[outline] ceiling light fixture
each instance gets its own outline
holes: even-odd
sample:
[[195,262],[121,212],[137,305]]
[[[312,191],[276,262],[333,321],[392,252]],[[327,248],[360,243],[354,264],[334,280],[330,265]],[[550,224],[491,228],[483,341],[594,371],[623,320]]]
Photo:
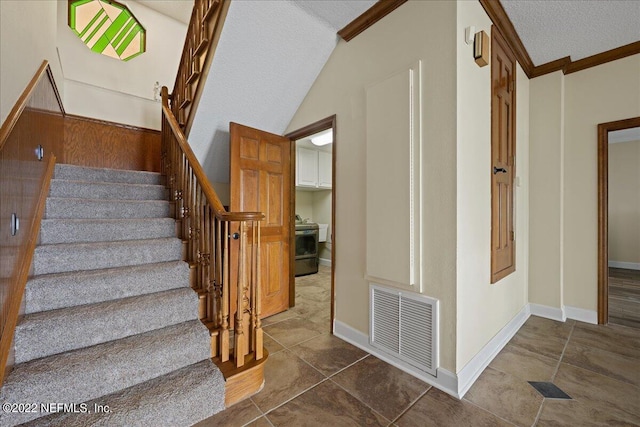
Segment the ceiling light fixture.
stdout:
[[332,129],[329,129],[329,130],[323,133],[311,138],[312,145],[313,144],[317,146],[322,146],[333,143],[333,138]]

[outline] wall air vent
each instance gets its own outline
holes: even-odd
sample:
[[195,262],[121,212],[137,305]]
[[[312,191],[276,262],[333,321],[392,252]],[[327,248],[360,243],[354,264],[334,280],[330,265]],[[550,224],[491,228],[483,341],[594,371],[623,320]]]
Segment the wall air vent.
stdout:
[[434,376],[438,367],[438,300],[411,292],[402,291],[371,284],[370,289],[370,344],[391,356],[411,365]]

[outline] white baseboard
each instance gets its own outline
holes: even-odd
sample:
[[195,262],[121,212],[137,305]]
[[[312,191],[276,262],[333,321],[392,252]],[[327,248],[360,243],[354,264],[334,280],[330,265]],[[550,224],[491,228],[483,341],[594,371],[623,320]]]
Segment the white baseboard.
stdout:
[[608,265],[609,267],[625,269],[638,270],[640,270],[640,263],[623,262],[617,261],[610,261],[612,260],[608,261]]
[[597,310],[589,310],[576,307],[564,306],[564,310],[566,317],[572,319],[587,323],[594,324],[598,324],[598,319]]
[[553,320],[564,322],[566,321],[566,315],[563,309],[549,306],[531,303],[529,305],[531,315],[535,315],[541,317]]
[[450,395],[459,399],[463,397],[458,392],[458,379],[455,374],[445,369],[439,368],[435,377],[425,372],[421,371],[410,365],[393,358],[377,349],[369,344],[369,336],[366,334],[357,330],[342,322],[334,319],[334,335],[371,354],[378,358],[443,391]]
[[564,322],[568,319],[578,320],[586,323],[597,324],[597,311],[568,306],[563,306],[562,309],[538,304],[530,303],[529,305],[531,314],[553,320]]
[[517,315],[512,318],[510,322],[506,325],[459,371],[457,376],[458,382],[458,390],[459,398],[463,397],[484,370],[502,349],[511,339],[530,316],[530,311],[529,304],[526,304]]
[[329,267],[331,266],[331,260],[329,259],[319,258],[319,265],[321,265]]
[[542,317],[564,322],[568,318],[588,323],[597,324],[597,311],[565,306],[561,309],[537,304],[527,304],[461,369],[457,375],[445,369],[439,367],[435,377],[412,366],[396,359],[370,345],[368,335],[338,320],[334,320],[334,335],[394,366],[458,399],[462,398],[481,374],[496,356],[513,337],[521,327],[532,314]]

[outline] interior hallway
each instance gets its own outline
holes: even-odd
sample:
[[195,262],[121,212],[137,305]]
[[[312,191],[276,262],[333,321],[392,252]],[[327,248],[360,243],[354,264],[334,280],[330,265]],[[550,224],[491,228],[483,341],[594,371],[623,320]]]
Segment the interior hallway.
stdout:
[[640,271],[636,270],[613,268],[609,268],[609,322],[617,324],[636,328],[640,328]]
[[[257,395],[200,423],[198,427],[213,426],[451,426],[640,425],[640,330],[621,326],[597,326],[569,320],[563,323],[532,316],[495,359],[461,401],[457,400],[365,352],[329,334],[329,300],[330,268],[320,267],[319,274],[296,278],[296,308],[264,320],[265,344],[270,354],[265,370],[266,386]],[[570,396],[572,400],[545,399],[527,381],[551,381]]]

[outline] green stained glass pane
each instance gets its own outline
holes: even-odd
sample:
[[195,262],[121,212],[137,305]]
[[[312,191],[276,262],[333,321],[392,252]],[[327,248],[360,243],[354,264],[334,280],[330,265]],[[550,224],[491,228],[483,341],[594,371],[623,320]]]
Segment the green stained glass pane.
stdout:
[[92,51],[122,60],[129,60],[136,57],[146,51],[146,30],[126,6],[113,0],[69,0],[69,26]]

